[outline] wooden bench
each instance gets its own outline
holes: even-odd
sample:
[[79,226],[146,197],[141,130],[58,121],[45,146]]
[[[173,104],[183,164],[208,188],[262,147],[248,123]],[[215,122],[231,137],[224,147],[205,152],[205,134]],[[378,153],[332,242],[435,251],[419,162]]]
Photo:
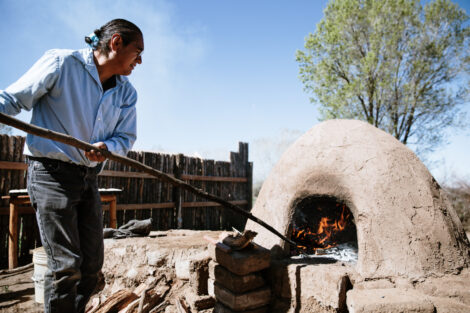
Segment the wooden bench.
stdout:
[[[10,190],[8,196],[2,196],[2,199],[8,199],[10,208],[9,217],[9,238],[8,259],[9,269],[12,269],[18,266],[18,249],[18,214],[34,213],[34,209],[31,205],[30,199],[26,189],[19,189],[17,190]],[[112,228],[116,228],[117,224],[116,213],[117,203],[117,199],[116,195],[123,191],[120,189],[110,188],[108,189],[99,189],[100,197],[102,203],[109,203],[109,219],[110,217],[109,226]],[[31,206],[25,206],[29,204]]]

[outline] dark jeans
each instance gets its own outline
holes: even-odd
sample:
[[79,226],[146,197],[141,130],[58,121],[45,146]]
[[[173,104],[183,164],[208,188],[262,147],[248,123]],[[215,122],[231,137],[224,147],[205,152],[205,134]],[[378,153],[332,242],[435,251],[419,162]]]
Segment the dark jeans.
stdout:
[[96,285],[103,262],[103,228],[100,198],[97,186],[97,169],[79,166],[57,160],[36,158],[29,160],[27,182],[29,196],[35,209],[42,242],[48,258],[48,270],[45,275],[44,291],[45,312],[69,313],[84,312],[85,306]]

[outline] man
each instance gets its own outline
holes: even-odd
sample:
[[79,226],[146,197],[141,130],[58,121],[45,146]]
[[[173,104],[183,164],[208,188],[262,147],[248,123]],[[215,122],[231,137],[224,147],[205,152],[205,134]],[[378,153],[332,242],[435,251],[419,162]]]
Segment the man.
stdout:
[[[136,139],[136,109],[137,93],[125,76],[130,75],[137,64],[142,62],[141,54],[144,50],[143,35],[139,28],[131,22],[121,19],[114,19],[84,38],[91,48],[76,51],[68,50],[50,50],[24,75],[16,82],[0,93],[0,112],[12,115],[18,114],[21,109],[33,110],[31,123],[92,143],[96,147],[125,155]],[[39,137],[27,135],[27,144],[31,154],[28,158],[28,191],[35,211],[43,245],[48,257],[48,270],[45,276],[45,311],[65,313],[74,312],[84,312],[86,304],[97,282],[97,278],[103,262],[103,242],[101,206],[97,183],[97,175],[105,158],[98,150],[82,151],[71,146]]]

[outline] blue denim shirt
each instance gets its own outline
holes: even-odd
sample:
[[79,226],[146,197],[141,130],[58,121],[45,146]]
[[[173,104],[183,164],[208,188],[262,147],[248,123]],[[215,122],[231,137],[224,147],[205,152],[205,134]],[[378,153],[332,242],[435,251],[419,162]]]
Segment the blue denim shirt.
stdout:
[[[4,90],[0,90],[0,112],[12,115],[18,114],[22,109],[33,110],[31,123],[38,126],[69,135],[89,143],[104,142],[110,151],[124,156],[131,148],[136,138],[136,111],[135,106],[137,99],[137,92],[125,76],[116,76],[116,86],[103,92],[97,69],[93,60],[93,51],[89,49],[77,50],[49,50],[34,64],[32,68],[17,81]],[[98,162],[92,162],[85,157],[84,151],[65,144],[28,134],[26,140],[30,153],[34,156],[52,158],[87,166],[96,166]]]

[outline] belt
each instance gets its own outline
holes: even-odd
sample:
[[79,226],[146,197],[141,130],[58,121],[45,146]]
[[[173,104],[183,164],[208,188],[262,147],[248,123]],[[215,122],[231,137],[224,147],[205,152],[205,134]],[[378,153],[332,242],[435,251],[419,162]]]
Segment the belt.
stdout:
[[61,160],[43,157],[39,157],[26,155],[27,159],[33,161],[37,161],[44,164],[55,164],[59,163],[65,166],[72,167],[83,170],[84,171],[93,171],[97,173],[99,173],[101,169],[103,162],[98,165],[94,167],[88,167],[84,165],[74,164],[76,163],[66,162]]

